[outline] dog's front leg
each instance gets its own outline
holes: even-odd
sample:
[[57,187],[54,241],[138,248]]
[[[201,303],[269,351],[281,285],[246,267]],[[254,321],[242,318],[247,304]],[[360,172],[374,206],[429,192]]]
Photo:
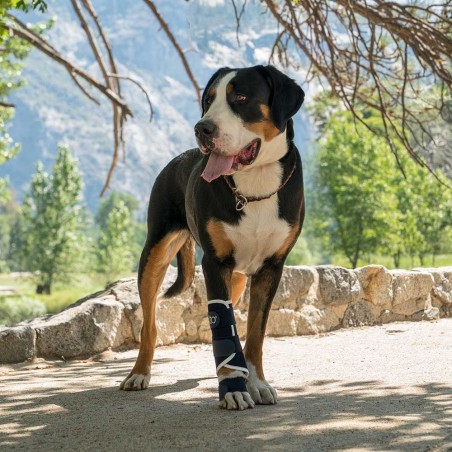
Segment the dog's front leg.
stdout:
[[232,270],[230,266],[223,264],[216,259],[204,255],[202,263],[206,284],[208,300],[208,312],[209,322],[212,332],[212,343],[219,385],[219,391],[220,407],[232,410],[241,410],[254,407],[254,403],[246,387],[248,371],[236,327],[232,302],[230,298]]
[[263,266],[256,274],[251,277],[250,298],[247,326],[247,337],[244,352],[249,372],[249,376],[247,386],[249,392],[254,402],[258,404],[275,404],[277,401],[277,393],[265,379],[262,362],[262,352],[266,326],[269,313],[274,296],[278,287],[282,272],[284,261],[272,258],[266,261]]

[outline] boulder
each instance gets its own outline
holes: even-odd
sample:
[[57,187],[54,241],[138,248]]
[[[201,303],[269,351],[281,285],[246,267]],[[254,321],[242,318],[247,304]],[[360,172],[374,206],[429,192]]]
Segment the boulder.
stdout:
[[266,335],[276,337],[281,336],[293,336],[297,335],[297,328],[299,313],[293,310],[289,309],[281,309],[277,310],[271,310],[270,312],[266,330]]
[[318,302],[324,305],[335,305],[348,304],[358,300],[361,291],[361,287],[356,274],[352,271],[342,267],[322,266],[318,266],[316,269],[318,273]]
[[355,273],[362,288],[362,298],[376,306],[380,307],[383,309],[389,309],[392,304],[393,294],[392,275],[386,268],[380,265],[369,265],[355,270]]
[[358,327],[368,325],[375,325],[375,318],[373,314],[371,305],[368,301],[362,300],[358,301],[353,303],[348,306],[344,314],[342,321],[342,326],[346,328],[351,327]]
[[434,283],[433,277],[430,273],[423,271],[394,270],[390,271],[393,278],[393,301],[391,309],[392,313],[403,315],[408,317],[429,307],[430,300],[430,296]]
[[36,338],[34,329],[26,325],[21,325],[15,327],[0,329],[0,364],[14,363],[31,360],[36,356],[36,351],[35,346]]
[[297,309],[302,305],[306,303],[311,288],[315,280],[315,272],[314,268],[305,266],[290,266],[285,267],[272,305],[272,309]]
[[90,356],[103,351],[110,347],[118,346],[126,339],[127,335],[131,336],[131,329],[127,330],[127,322],[123,317],[123,304],[116,301],[114,295],[107,295],[102,298],[90,300],[80,305],[65,310],[45,320],[29,324],[36,330],[36,340],[37,356],[45,358],[66,358]]
[[328,307],[323,309],[310,305],[304,305],[298,313],[297,334],[300,335],[308,335],[321,333],[330,331],[335,329],[339,326],[340,322],[338,317],[332,308]]
[[431,274],[434,280],[434,285],[432,289],[432,305],[439,308],[449,306],[447,307],[452,307],[452,267],[440,267],[438,268],[426,268],[414,269],[420,271],[427,272]]

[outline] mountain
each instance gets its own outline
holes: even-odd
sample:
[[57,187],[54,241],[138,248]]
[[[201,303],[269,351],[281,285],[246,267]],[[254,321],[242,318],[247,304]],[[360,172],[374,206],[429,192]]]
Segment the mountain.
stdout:
[[[154,119],[149,123],[149,107],[143,94],[135,85],[122,81],[123,91],[135,117],[128,120],[125,130],[126,158],[118,165],[111,184],[111,188],[132,194],[139,200],[144,210],[154,179],[163,166],[174,156],[195,145],[193,126],[201,116],[195,93],[175,51],[144,2],[131,0],[94,0],[93,3],[112,45],[120,73],[129,75],[141,81],[150,94],[154,112]],[[110,165],[112,153],[111,108],[109,103],[92,91],[103,103],[98,106],[85,97],[75,85],[65,70],[37,51],[33,51],[25,63],[24,77],[29,81],[26,87],[16,92],[11,100],[16,104],[16,114],[10,134],[23,146],[18,156],[0,168],[0,177],[6,174],[20,199],[39,160],[43,161],[46,168],[50,168],[54,160],[57,143],[67,142],[79,160],[85,183],[85,199],[90,209],[94,211],[99,201],[99,193]],[[258,2],[248,2],[238,35],[231,1],[225,0],[157,0],[155,3],[184,50],[199,84],[203,86],[214,71],[223,66],[240,67],[267,63],[277,30],[274,22]],[[49,39],[62,53],[93,74],[100,77],[84,35],[68,1],[61,2],[50,0],[47,14],[26,15],[26,20],[34,22],[56,17],[55,25],[48,34]],[[309,149],[311,127],[305,111],[295,117],[297,144],[303,153]],[[303,71],[288,73],[302,84],[305,75]],[[309,98],[308,86],[303,86]],[[294,51],[293,58],[299,58]]]

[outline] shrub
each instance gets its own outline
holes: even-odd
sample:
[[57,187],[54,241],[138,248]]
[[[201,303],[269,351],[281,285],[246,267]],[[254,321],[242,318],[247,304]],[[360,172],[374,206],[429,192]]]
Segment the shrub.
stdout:
[[11,325],[26,320],[32,319],[36,317],[44,315],[47,312],[46,307],[43,302],[32,298],[21,296],[12,296],[8,297],[0,297],[0,324]]

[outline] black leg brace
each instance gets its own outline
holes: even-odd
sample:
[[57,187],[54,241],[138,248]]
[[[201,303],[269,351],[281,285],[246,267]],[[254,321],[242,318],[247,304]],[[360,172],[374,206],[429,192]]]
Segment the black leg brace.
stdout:
[[208,314],[209,322],[212,332],[212,342],[217,374],[222,367],[231,369],[241,371],[245,374],[245,378],[240,377],[223,379],[219,385],[219,392],[220,400],[222,400],[227,392],[236,392],[234,391],[247,392],[245,379],[249,374],[237,331],[233,308],[231,301],[213,300],[208,303]]

